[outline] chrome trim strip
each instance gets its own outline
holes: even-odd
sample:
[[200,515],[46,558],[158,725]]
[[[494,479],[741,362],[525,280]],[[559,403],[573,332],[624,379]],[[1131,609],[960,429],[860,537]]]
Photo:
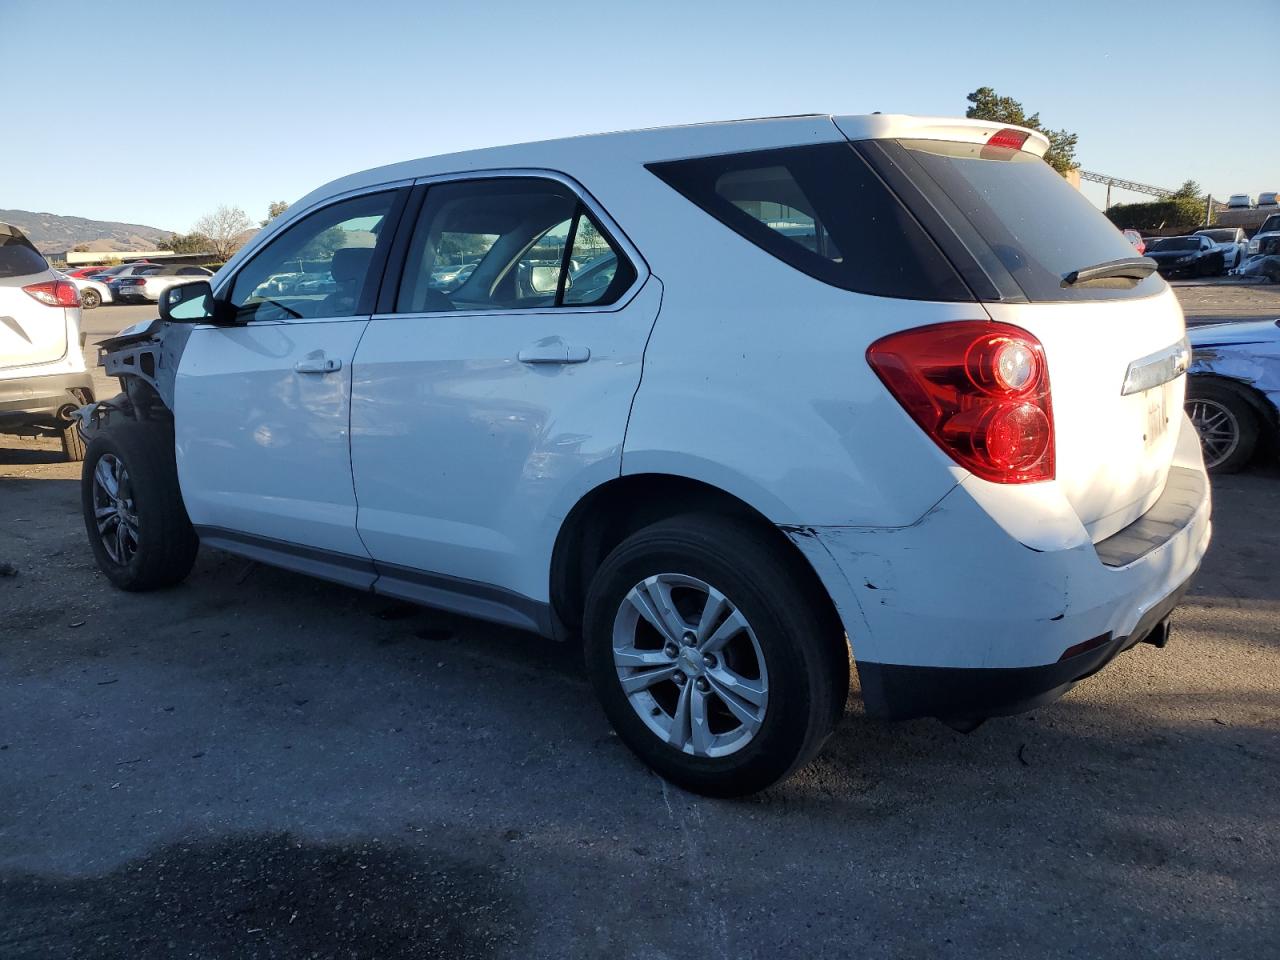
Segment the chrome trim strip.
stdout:
[[1139,393],[1175,379],[1185,373],[1191,361],[1191,349],[1188,338],[1184,336],[1178,343],[1129,363],[1122,389],[1122,396]]

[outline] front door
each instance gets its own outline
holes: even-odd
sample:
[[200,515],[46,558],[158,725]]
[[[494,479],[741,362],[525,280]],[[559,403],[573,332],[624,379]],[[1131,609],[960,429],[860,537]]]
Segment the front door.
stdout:
[[[365,572],[337,578],[369,583],[369,560],[357,533],[348,439],[352,366],[357,344],[367,325],[395,215],[403,198],[393,189],[346,198],[303,217],[258,251],[217,294],[236,306],[238,326],[204,326],[194,329],[182,356],[175,386],[176,449],[180,480],[188,513],[206,541],[247,551],[279,551],[294,558],[288,565],[331,564]],[[316,567],[313,572],[335,575],[335,571]]]
[[618,474],[629,407],[639,382],[643,350],[661,301],[658,281],[644,276],[641,262],[566,183],[548,178],[511,177],[431,185],[408,241],[396,301],[372,319],[356,353],[352,400],[352,452],[361,536],[378,566],[377,590],[528,627],[538,627],[538,612],[547,600],[549,557],[563,516],[586,490]]

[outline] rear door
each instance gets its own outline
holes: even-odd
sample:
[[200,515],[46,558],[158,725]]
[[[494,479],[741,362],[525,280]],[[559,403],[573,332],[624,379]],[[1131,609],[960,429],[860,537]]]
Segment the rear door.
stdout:
[[564,514],[586,490],[619,472],[628,411],[640,378],[642,354],[658,310],[659,288],[616,228],[567,181],[531,176],[448,182],[428,185],[419,216],[404,223],[403,279],[372,319],[356,354],[352,402],[352,454],[361,537],[378,565],[378,591],[433,603],[471,592],[476,613],[527,627],[537,627],[520,598],[546,601],[551,546]]
[[31,297],[22,287],[54,279],[46,261],[20,232],[6,224],[0,224],[0,369],[20,367],[59,361],[67,352],[67,320],[64,308],[45,305]]
[[[1057,480],[1095,542],[1122,528],[1146,511],[1162,492],[1181,423],[1187,354],[1183,313],[1167,284],[1155,272],[1142,279],[1121,276],[1083,283],[1070,281],[1072,271],[1136,256],[1130,243],[1096,208],[1037,155],[1015,148],[949,140],[862,141],[858,147],[881,169],[912,208],[954,234],[947,242],[975,259],[994,288],[979,296],[990,318],[1026,329],[1041,341],[1047,354],[1055,430]],[[1126,381],[1131,369],[1147,379]]]
[[[371,313],[386,252],[406,192],[386,188],[339,200],[301,218],[257,251],[217,293],[236,308],[240,326],[199,326],[192,333],[182,356],[174,391],[178,470],[187,510],[206,541],[223,540],[285,554],[275,560],[364,586],[372,582],[367,555],[356,531],[348,436],[352,360]],[[301,291],[281,291],[276,278],[302,272],[317,282]]]

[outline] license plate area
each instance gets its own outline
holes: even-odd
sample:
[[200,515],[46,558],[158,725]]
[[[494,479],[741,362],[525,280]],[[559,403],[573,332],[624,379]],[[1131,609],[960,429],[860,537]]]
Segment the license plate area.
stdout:
[[1169,421],[1168,413],[1170,396],[1170,384],[1166,383],[1143,392],[1141,396],[1145,408],[1144,431],[1143,438],[1145,447],[1150,448],[1160,443],[1168,431]]

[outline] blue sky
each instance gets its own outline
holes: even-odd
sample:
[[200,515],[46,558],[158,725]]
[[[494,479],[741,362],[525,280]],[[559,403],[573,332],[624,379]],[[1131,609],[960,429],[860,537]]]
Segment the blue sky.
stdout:
[[1274,58],[1255,40],[1280,28],[1276,0],[1241,0],[1215,8],[1197,0],[1170,0],[1141,7],[1112,3],[809,2],[805,0],[510,2],[224,0],[204,3],[0,1],[0,58],[6,66],[0,161],[0,206],[141,223],[181,231],[218,204],[239,205],[258,220],[272,199],[294,200],[330,178],[378,164],[459,149],[632,127],[801,112],[963,114],[966,93],[984,84],[1020,100],[1049,124],[1079,133],[1078,158],[1087,169],[1171,188],[1192,177],[1216,195],[1280,189],[1280,127],[1275,121]]

